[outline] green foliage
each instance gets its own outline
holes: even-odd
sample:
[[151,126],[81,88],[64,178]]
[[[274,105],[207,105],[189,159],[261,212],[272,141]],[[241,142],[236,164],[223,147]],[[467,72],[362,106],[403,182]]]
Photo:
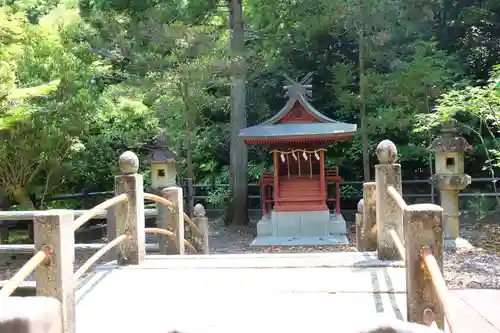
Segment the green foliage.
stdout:
[[[215,177],[211,179],[205,179],[205,184],[209,184],[209,181],[214,186],[209,193],[207,201],[211,204],[216,207],[224,207],[228,204],[229,182],[229,166],[224,166],[219,174]],[[248,168],[249,173],[248,175],[249,183],[256,183],[260,179],[261,169],[261,165],[257,165],[256,163],[250,162]]]
[[[78,136],[87,116],[88,103],[91,103],[89,93],[82,89],[81,80],[89,76],[86,68],[81,66],[81,62],[63,48],[58,30],[47,24],[31,24],[23,17],[25,13],[12,11],[5,7],[0,9],[0,29],[3,33],[0,61],[0,89],[2,96],[0,107],[0,127],[2,144],[0,150],[0,168],[2,188],[15,197],[17,201],[25,201],[27,205],[27,187],[44,169],[56,169],[61,161],[78,148]],[[77,106],[85,106],[78,112],[73,112]]]
[[482,170],[488,170],[490,175],[494,176],[496,171],[500,166],[500,142],[499,138],[500,104],[500,91],[499,87],[500,77],[499,67],[498,65],[493,68],[487,84],[480,86],[470,86],[460,89],[452,90],[442,95],[439,99],[435,108],[435,112],[427,115],[417,115],[418,125],[415,129],[416,132],[420,132],[429,131],[447,122],[453,122],[459,125],[464,132],[472,135],[472,139],[478,140],[475,146],[486,158]]
[[[460,116],[465,114],[478,120],[489,129],[496,132],[495,128],[497,128],[500,115],[500,92],[499,85],[500,79],[499,66],[496,66],[492,72],[487,84],[482,86],[468,86],[462,89],[452,90],[442,95],[439,99],[434,112],[430,115],[422,116],[418,117],[420,124],[416,131],[427,131],[448,121],[455,120]],[[461,125],[467,127],[470,125],[462,123]]]
[[6,8],[7,10],[11,10],[14,12],[22,13],[31,23],[38,23],[39,18],[47,14],[52,10],[59,4],[60,0],[0,0],[0,7]]
[[[81,192],[82,188],[98,190],[112,189],[118,155],[126,149],[136,151],[144,161],[154,137],[164,135],[180,158],[180,178],[186,178],[186,155],[191,150],[196,183],[228,184],[230,126],[227,9],[220,2],[196,0],[140,1],[106,0],[26,0],[0,1],[0,186],[19,201],[30,192],[39,197],[65,192]],[[450,1],[397,0],[367,1],[362,9],[358,1],[322,0],[318,1],[257,0],[244,2],[247,56],[247,112],[249,125],[257,124],[275,114],[283,105],[283,72],[297,79],[313,71],[313,105],[328,116],[341,121],[359,123],[359,93],[358,52],[361,31],[366,52],[366,105],[371,156],[379,140],[388,138],[396,142],[405,178],[428,178],[431,159],[426,149],[440,124],[451,119],[459,123],[470,142],[477,150],[469,174],[479,174],[483,165],[490,175],[500,166],[500,150],[498,146],[498,112],[500,104],[500,66],[495,67],[488,78],[488,72],[500,57],[500,6],[498,1],[485,1],[480,6],[468,0]],[[327,167],[338,167],[346,180],[359,180],[362,172],[360,139],[356,137],[350,142],[332,144],[327,153]],[[271,166],[271,158],[257,147],[249,147],[249,178],[252,183],[259,177],[261,165]],[[209,195],[213,205],[225,204],[227,189],[221,188]],[[359,189],[347,187],[342,191],[348,196],[359,196]],[[148,176],[148,165],[141,165],[142,171]]]
[[[153,137],[159,132],[158,123],[153,110],[146,107],[142,102],[140,96],[137,96],[135,87],[128,87],[124,84],[107,87],[101,96],[95,117],[85,131],[82,143],[85,149],[72,156],[67,174],[71,176],[68,180],[86,189],[98,190],[111,189],[114,177],[118,172],[118,157],[123,151],[132,150],[141,156],[141,162],[145,160],[147,153],[146,147]],[[147,170],[147,166],[141,165],[143,171]]]

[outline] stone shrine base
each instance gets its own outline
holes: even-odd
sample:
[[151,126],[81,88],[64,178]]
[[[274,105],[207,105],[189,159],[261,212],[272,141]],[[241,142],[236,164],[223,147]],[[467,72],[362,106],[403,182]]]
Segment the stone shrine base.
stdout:
[[252,247],[285,246],[340,246],[348,244],[348,241],[346,235],[334,235],[327,237],[287,237],[265,236],[258,237],[249,245]]
[[444,247],[446,251],[461,251],[470,250],[474,249],[474,247],[470,242],[463,238],[459,237],[458,237],[454,239],[445,238],[444,241]]
[[251,244],[252,247],[276,246],[339,246],[348,244],[346,227],[346,223],[342,215],[332,214],[327,210],[323,211],[301,212],[272,212],[261,219],[257,224],[257,237]]

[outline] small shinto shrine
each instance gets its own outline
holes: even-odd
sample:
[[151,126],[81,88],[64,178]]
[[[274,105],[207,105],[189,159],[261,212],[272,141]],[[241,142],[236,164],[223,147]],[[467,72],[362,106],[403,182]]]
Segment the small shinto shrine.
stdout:
[[[247,144],[264,145],[273,156],[273,172],[262,171],[260,182],[262,219],[257,223],[257,238],[253,241],[252,246],[339,245],[347,243],[345,221],[340,212],[340,184],[342,180],[336,168],[325,168],[324,161],[328,142],[348,140],[356,133],[357,125],[339,122],[327,117],[314,108],[309,102],[312,86],[304,82],[311,77],[309,75],[299,83],[288,78],[291,84],[284,87],[288,98],[286,105],[273,117],[261,124],[243,129],[239,134]],[[335,192],[333,196],[328,195],[328,184],[335,184]],[[330,208],[335,209],[332,214]]]

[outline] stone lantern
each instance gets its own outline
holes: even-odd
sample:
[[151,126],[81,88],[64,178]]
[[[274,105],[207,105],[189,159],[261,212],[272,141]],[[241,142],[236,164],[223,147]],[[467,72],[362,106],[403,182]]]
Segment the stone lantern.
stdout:
[[437,187],[440,192],[440,202],[443,209],[443,225],[446,249],[454,249],[468,247],[472,246],[465,240],[460,238],[459,217],[459,201],[458,194],[471,183],[471,177],[464,173],[464,155],[473,150],[464,137],[458,136],[456,126],[452,123],[448,123],[442,126],[442,136],[435,138],[428,149],[435,152],[435,173],[431,178],[431,183]]
[[154,148],[150,152],[148,161],[150,164],[151,169],[152,185],[153,189],[162,189],[176,184],[177,171],[176,168],[176,154],[169,150],[165,141],[161,139],[157,139]]

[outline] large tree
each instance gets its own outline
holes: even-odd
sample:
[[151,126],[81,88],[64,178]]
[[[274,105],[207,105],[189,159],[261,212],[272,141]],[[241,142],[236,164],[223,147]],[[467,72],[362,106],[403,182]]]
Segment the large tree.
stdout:
[[245,36],[242,0],[228,0],[229,16],[230,40],[229,44],[231,60],[230,70],[231,74],[231,110],[230,123],[231,128],[230,169],[230,193],[229,222],[236,224],[246,224],[248,221],[247,205],[248,195],[248,159],[247,148],[242,138],[238,135],[240,130],[246,127],[246,96],[245,91],[246,85]]

